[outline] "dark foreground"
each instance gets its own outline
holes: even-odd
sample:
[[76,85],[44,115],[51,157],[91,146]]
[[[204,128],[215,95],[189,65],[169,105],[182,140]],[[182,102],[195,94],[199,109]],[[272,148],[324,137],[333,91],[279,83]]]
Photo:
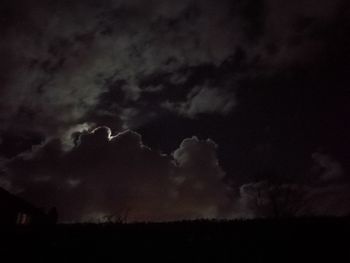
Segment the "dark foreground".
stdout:
[[0,262],[133,262],[137,261],[148,262],[280,262],[350,262],[350,219],[300,219],[298,220],[280,220],[236,221],[224,222],[202,221],[155,224],[103,224],[97,225],[89,224],[24,227],[15,228],[5,227],[1,230]]

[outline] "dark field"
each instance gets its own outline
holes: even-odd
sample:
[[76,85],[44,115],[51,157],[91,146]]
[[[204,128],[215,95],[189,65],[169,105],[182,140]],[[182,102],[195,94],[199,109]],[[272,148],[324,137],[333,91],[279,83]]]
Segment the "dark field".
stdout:
[[1,229],[1,252],[2,262],[132,262],[136,261],[157,262],[319,262],[350,262],[350,219],[320,219],[273,220],[231,221],[198,221],[169,223],[129,224],[89,224],[42,226],[13,228],[9,227]]

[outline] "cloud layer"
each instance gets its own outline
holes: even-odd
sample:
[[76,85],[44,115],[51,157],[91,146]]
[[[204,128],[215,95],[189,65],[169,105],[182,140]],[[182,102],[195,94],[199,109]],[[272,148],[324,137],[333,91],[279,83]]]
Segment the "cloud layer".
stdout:
[[[325,170],[315,170],[317,178],[313,178],[309,183],[307,178],[291,183],[269,173],[260,180],[239,185],[230,185],[226,174],[220,165],[217,155],[217,144],[210,139],[200,140],[196,137],[185,139],[171,155],[163,154],[144,145],[140,134],[129,130],[113,135],[108,127],[100,127],[90,131],[83,131],[76,137],[74,145],[68,151],[60,140],[56,139],[21,155],[5,163],[0,182],[1,186],[17,194],[44,209],[56,206],[60,212],[60,218],[62,222],[76,221],[103,220],[105,216],[116,215],[122,211],[128,211],[128,221],[160,221],[205,218],[238,218],[315,215],[347,215],[350,211],[345,207],[336,204],[342,200],[346,204],[348,184],[341,180],[341,174],[335,175],[335,171],[342,171],[340,163],[329,162],[331,157],[317,153],[313,155],[315,166],[325,167]],[[324,184],[325,180],[333,180],[332,184]]]
[[[270,72],[271,68],[288,66],[298,60],[303,63],[310,63],[303,58],[311,46],[315,56],[323,47],[322,39],[312,38],[312,34],[318,30],[319,23],[329,23],[337,14],[341,1],[332,1],[332,5],[324,1],[303,1],[296,6],[291,0],[282,5],[276,1],[221,1],[217,2],[188,0],[175,3],[171,1],[153,1],[145,7],[144,1],[102,1],[98,3],[78,1],[74,3],[55,1],[37,1],[34,6],[20,0],[4,2],[2,11],[5,23],[1,28],[3,39],[0,49],[2,56],[2,80],[0,117],[2,130],[37,130],[46,135],[60,133],[71,126],[88,121],[120,128],[124,125],[136,127],[150,118],[149,114],[140,114],[133,120],[120,117],[125,108],[142,109],[148,103],[156,103],[154,114],[167,101],[175,105],[176,111],[185,116],[192,117],[199,113],[228,113],[235,105],[235,82],[247,65],[257,66],[264,71]],[[225,76],[202,75],[189,81],[195,67],[206,65],[219,67],[236,55],[239,50],[242,56]],[[155,101],[148,101],[144,95],[170,89],[178,89],[174,92],[166,91],[167,98],[156,95]],[[144,80],[165,76],[161,87]],[[208,89],[202,81],[220,82],[210,83]],[[212,96],[213,104],[208,103],[208,96]]]
[[[294,1],[262,0],[209,1],[131,0],[75,1],[39,0],[34,3],[22,0],[4,0],[0,8],[2,40],[0,44],[0,184],[43,206],[57,205],[65,220],[94,217],[130,207],[133,219],[157,220],[202,217],[221,217],[252,216],[256,213],[251,204],[256,188],[265,193],[276,187],[264,177],[252,180],[256,171],[270,165],[288,176],[283,184],[289,187],[296,184],[308,192],[308,211],[327,212],[318,203],[322,202],[333,213],[333,204],[348,197],[345,190],[348,186],[345,150],[349,127],[341,121],[348,103],[344,100],[348,83],[347,74],[350,42],[348,34],[350,10],[347,1],[308,0]],[[316,152],[318,147],[326,147],[326,153]],[[142,141],[153,142],[147,148]],[[339,205],[339,213],[348,211]],[[212,138],[215,142],[197,138]],[[160,154],[165,147],[167,154]],[[112,137],[111,130],[118,134]]]
[[85,220],[101,218],[105,215],[110,215],[125,209],[130,210],[130,220],[170,220],[192,218],[215,218],[223,216],[229,205],[227,193],[227,186],[223,183],[224,173],[218,163],[216,155],[216,144],[210,140],[204,141],[199,140],[195,137],[184,140],[180,146],[171,156],[158,153],[143,145],[140,134],[130,131],[126,131],[111,137],[111,131],[107,128],[102,127],[82,135],[76,147],[68,152],[63,151],[59,141],[53,141],[29,155],[20,157],[8,164],[8,175],[7,180],[11,182],[12,190],[41,207],[57,206],[61,214],[61,220]]

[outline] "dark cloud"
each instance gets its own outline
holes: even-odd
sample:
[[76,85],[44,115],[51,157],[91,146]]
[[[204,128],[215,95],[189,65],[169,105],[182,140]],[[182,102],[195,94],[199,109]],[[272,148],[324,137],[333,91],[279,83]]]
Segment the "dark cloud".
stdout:
[[186,117],[193,118],[199,114],[212,113],[219,113],[224,115],[229,113],[236,104],[234,96],[226,91],[214,88],[204,87],[195,87],[187,96],[187,101],[178,103],[165,102],[163,105],[164,108],[168,109]]
[[[1,130],[19,130],[40,132],[47,136],[60,136],[73,126],[87,122],[101,124],[110,124],[115,128],[140,125],[149,119],[148,114],[135,116],[136,108],[131,115],[129,103],[141,108],[136,102],[142,99],[142,88],[139,83],[142,77],[169,71],[172,79],[184,78],[186,76],[171,76],[179,68],[194,66],[204,63],[219,64],[235,51],[233,43],[240,33],[236,25],[232,23],[228,10],[229,0],[213,5],[208,2],[184,1],[175,4],[170,1],[154,1],[145,9],[143,1],[103,1],[99,4],[88,1],[71,3],[58,1],[38,1],[34,6],[20,0],[5,3],[2,10],[6,23],[2,26],[3,40],[0,49],[4,59],[2,63],[2,81],[0,118],[2,123]],[[217,35],[216,39],[211,38],[214,31]],[[100,99],[108,97],[107,102]]]
[[[4,0],[0,9],[2,40],[0,44],[0,163],[2,170],[1,184],[44,206],[54,203],[64,212],[67,219],[85,217],[94,213],[107,213],[130,206],[136,219],[160,219],[205,216],[220,216],[224,214],[252,216],[255,212],[248,209],[247,191],[264,181],[263,175],[254,178],[262,169],[272,169],[283,175],[286,182],[307,187],[315,200],[337,200],[337,192],[346,199],[348,165],[345,145],[349,142],[349,125],[343,121],[348,115],[347,92],[350,48],[349,25],[349,4],[345,0],[329,1],[306,0],[296,1],[260,0],[256,1],[202,1],[194,0],[172,1],[113,0],[95,1],[42,1]],[[93,129],[106,125],[119,134],[112,138],[107,129]],[[196,138],[212,138],[219,146],[217,158],[215,143]],[[323,211],[314,200],[309,210]],[[64,207],[65,200],[72,200],[71,205]],[[305,186],[307,180],[316,181]],[[338,183],[343,180],[344,190]],[[321,147],[327,154],[317,151]],[[143,145],[144,140],[151,149]]]
[[[111,215],[125,210],[129,210],[129,220],[152,220],[156,221],[197,218],[231,218],[263,216],[276,216],[275,206],[276,200],[281,206],[278,212],[293,215],[345,215],[350,212],[347,208],[337,205],[338,202],[346,202],[348,183],[334,181],[343,173],[341,165],[327,155],[315,153],[312,157],[317,167],[324,168],[318,178],[311,181],[306,177],[291,183],[291,179],[267,173],[265,177],[257,177],[261,181],[230,185],[227,181],[227,176],[220,165],[217,155],[217,144],[210,139],[200,140],[196,137],[185,139],[175,151],[170,155],[155,151],[144,145],[140,134],[129,130],[113,135],[109,128],[101,127],[90,132],[86,131],[81,133],[75,143],[68,148],[59,140],[54,140],[45,144],[2,164],[3,169],[0,179],[1,186],[46,209],[57,205],[63,221],[78,221],[103,219],[104,215]],[[325,180],[333,180],[333,184],[324,184]],[[286,195],[290,201],[285,205]]]
[[[282,8],[279,4],[266,2],[221,1],[214,4],[209,1],[183,1],[175,4],[170,1],[154,1],[145,10],[143,1],[103,1],[99,4],[91,2],[77,2],[73,3],[53,1],[39,1],[33,6],[22,1],[12,2],[5,3],[3,10],[6,23],[1,27],[5,33],[1,49],[5,56],[6,73],[3,81],[6,85],[1,94],[3,109],[1,115],[4,129],[13,127],[27,129],[34,124],[35,128],[51,133],[68,126],[77,124],[98,104],[102,94],[111,92],[110,86],[122,80],[125,84],[114,86],[111,91],[120,90],[120,95],[113,101],[115,106],[124,107],[121,102],[122,98],[128,102],[138,101],[141,97],[140,77],[162,72],[173,72],[182,67],[190,67],[205,63],[219,65],[236,52],[236,47],[247,44],[252,35],[259,35],[261,39],[248,47],[251,58],[255,54],[262,55],[260,46],[275,39],[268,34],[275,31],[267,27],[270,20],[273,25],[281,24],[273,22],[276,16],[280,17],[286,7],[294,5],[288,3]],[[307,15],[314,17],[328,18],[329,10],[333,10],[336,4],[329,5],[312,3],[310,9],[300,9]],[[286,33],[290,33],[290,27],[296,14],[283,15]],[[283,51],[279,51],[275,59],[278,63],[286,63]],[[282,42],[277,46],[291,54],[293,49]],[[114,119],[118,122],[119,111],[115,109],[107,108],[107,112],[115,115]],[[20,122],[13,122],[14,118],[23,120]],[[276,31],[276,35],[281,36],[280,31]],[[320,11],[314,11],[314,6]],[[295,7],[297,14],[299,9]]]
[[317,152],[312,155],[312,157],[315,163],[314,170],[320,174],[320,179],[326,181],[334,180],[340,178],[344,175],[344,171],[342,166],[338,161],[333,159],[331,156]]
[[[1,27],[5,34],[1,49],[5,59],[2,67],[6,66],[3,83],[7,83],[1,93],[3,109],[0,113],[3,124],[1,129],[32,129],[33,125],[37,130],[52,133],[71,125],[80,124],[81,120],[89,117],[92,123],[99,115],[103,119],[106,114],[113,116],[114,122],[124,122],[119,119],[120,112],[124,107],[122,100],[127,103],[140,100],[142,96],[139,78],[168,71],[172,79],[186,76],[171,76],[179,68],[200,65],[204,63],[219,65],[236,52],[236,46],[246,45],[249,41],[256,44],[249,45],[249,53],[252,58],[256,55],[263,56],[264,52],[261,47],[273,41],[280,51],[273,57],[267,56],[263,62],[285,64],[290,60],[283,54],[287,54],[293,60],[302,57],[304,51],[319,44],[309,41],[303,46],[292,47],[288,45],[289,38],[295,33],[292,26],[298,17],[328,20],[335,16],[338,2],[330,4],[325,1],[306,3],[296,5],[291,2],[282,5],[274,1],[221,1],[214,4],[209,1],[183,1],[176,3],[169,1],[154,1],[144,9],[144,1],[102,1],[101,3],[81,2],[38,1],[34,6],[19,0],[4,3],[3,11],[5,24]],[[109,107],[91,117],[90,112],[98,105],[102,94],[119,91],[119,95],[111,100]],[[259,40],[252,41],[252,36],[259,36]],[[123,80],[124,85],[113,85]],[[282,31],[287,35],[282,39],[275,39],[283,36]]]
[[140,134],[130,131],[126,131],[113,136],[108,128],[98,128],[91,132],[82,135],[76,147],[67,152],[63,151],[60,141],[52,141],[34,152],[17,158],[7,164],[6,176],[2,176],[3,182],[7,181],[11,186],[11,190],[40,206],[47,208],[54,205],[58,207],[63,220],[84,220],[101,218],[105,215],[113,214],[122,209],[130,209],[130,220],[167,220],[204,217],[215,218],[222,216],[229,205],[226,186],[222,180],[225,175],[218,163],[216,155],[216,144],[210,140],[201,141],[196,138],[184,140],[178,149],[174,151],[173,156],[161,154],[152,150],[143,144]]
[[31,149],[32,145],[40,144],[44,139],[41,134],[33,133],[28,132],[28,133],[17,134],[5,133],[2,134],[2,137],[0,137],[0,155],[4,158],[11,158],[23,152],[27,151]]

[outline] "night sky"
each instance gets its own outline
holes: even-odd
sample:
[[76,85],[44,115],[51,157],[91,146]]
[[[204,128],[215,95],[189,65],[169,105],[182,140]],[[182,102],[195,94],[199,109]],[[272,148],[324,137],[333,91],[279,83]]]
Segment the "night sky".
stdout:
[[251,218],[261,215],[256,205],[257,193],[263,195],[262,202],[267,207],[272,189],[297,189],[302,202],[295,200],[295,215],[350,215],[350,123],[349,90],[350,82],[350,4],[348,0],[183,0],[179,1],[161,0],[76,0],[2,0],[0,5],[0,186],[44,209],[57,207],[61,221],[78,221],[95,220],[127,210],[129,221],[160,221],[202,218]]

